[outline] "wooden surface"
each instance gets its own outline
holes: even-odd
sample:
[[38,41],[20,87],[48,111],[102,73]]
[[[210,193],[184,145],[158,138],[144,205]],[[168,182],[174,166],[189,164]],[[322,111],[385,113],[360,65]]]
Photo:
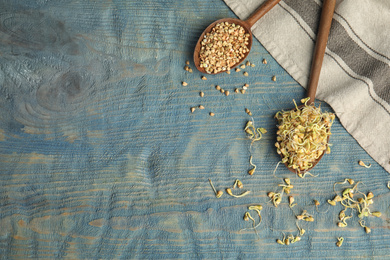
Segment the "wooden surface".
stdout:
[[[183,69],[186,60],[191,60],[196,41],[205,27],[216,19],[235,16],[221,0],[145,1],[41,1],[15,0],[0,2],[0,246],[0,259],[262,259],[363,258],[390,259],[390,191],[386,186],[390,176],[367,155],[336,119],[332,131],[332,153],[325,156],[312,172],[316,177],[300,179],[281,165],[276,172],[277,177],[289,177],[294,185],[293,194],[298,204],[292,212],[285,201],[276,209],[265,194],[277,190],[280,181],[271,174],[280,159],[274,148],[276,125],[273,115],[279,110],[293,108],[292,100],[304,97],[305,91],[280,67],[255,39],[248,60],[257,66],[247,69],[248,77],[239,72],[209,76],[206,82],[197,71],[190,73]],[[373,231],[367,235],[355,219],[344,229],[336,226],[340,206],[331,208],[325,201],[334,197],[333,183],[350,177],[365,184],[360,187],[362,192],[372,191],[375,195],[372,211],[382,211],[381,218],[370,217],[367,222]],[[277,244],[275,240],[286,234],[297,232],[295,215],[305,208],[316,218],[313,223],[299,223],[306,231],[300,242],[287,246]],[[238,177],[252,194],[242,198],[232,198],[226,194],[217,200],[208,182],[209,177],[218,189],[230,187]],[[268,130],[261,141],[254,143],[251,150],[243,129],[250,117],[245,113],[245,107],[252,111],[255,124]],[[258,236],[251,230],[239,231],[252,225],[242,219],[248,205],[263,204],[263,221],[258,230]],[[248,175],[250,153],[257,168],[253,176]],[[245,94],[235,94],[233,89],[242,87],[245,82],[251,85]],[[227,97],[214,89],[217,84],[232,93]],[[358,159],[373,165],[370,169],[358,166]],[[345,237],[343,247],[335,247],[339,236]],[[202,105],[206,108],[190,113],[190,107]],[[320,201],[319,213],[315,209],[313,199]],[[332,110],[326,104],[322,103],[323,109]],[[203,98],[198,95],[201,90],[206,94]],[[189,85],[181,86],[183,80]]]

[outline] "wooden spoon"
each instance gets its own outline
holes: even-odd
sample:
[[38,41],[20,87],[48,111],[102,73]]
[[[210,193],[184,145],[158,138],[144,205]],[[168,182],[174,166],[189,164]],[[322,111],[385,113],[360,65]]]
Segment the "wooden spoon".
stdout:
[[[311,68],[307,90],[307,96],[310,98],[307,104],[313,104],[315,99],[318,83],[323,61],[324,56],[329,34],[333,16],[335,8],[336,0],[324,0],[323,3],[320,21],[316,42],[315,48],[312,61]],[[322,158],[324,154],[324,151],[321,156],[314,162],[311,168],[301,172],[301,173],[306,172],[310,170],[315,167]],[[286,167],[292,172],[296,173],[296,170],[289,167],[287,163],[285,163]],[[298,107],[301,108],[302,106]],[[328,140],[329,142],[329,135]]]
[[307,92],[307,96],[310,97],[308,104],[312,104],[314,102],[319,79],[320,73],[322,66],[324,56],[329,34],[332,20],[335,8],[336,0],[324,0],[321,15],[319,27],[316,42],[311,68],[310,76],[309,81]]
[[[204,68],[200,67],[200,58],[201,42],[204,38],[205,34],[210,32],[217,24],[225,22],[232,23],[242,26],[249,35],[249,39],[247,47],[248,47],[249,51],[244,54],[246,55],[230,69],[235,67],[241,63],[246,59],[248,55],[252,45],[253,37],[251,31],[251,27],[262,17],[277,4],[281,0],[267,0],[264,4],[259,7],[248,19],[244,21],[239,19],[231,18],[226,18],[218,20],[209,25],[203,32],[200,37],[196,45],[194,53],[194,62],[196,67],[199,71],[203,73],[207,73]],[[216,73],[211,74],[217,74],[226,71],[221,71]]]

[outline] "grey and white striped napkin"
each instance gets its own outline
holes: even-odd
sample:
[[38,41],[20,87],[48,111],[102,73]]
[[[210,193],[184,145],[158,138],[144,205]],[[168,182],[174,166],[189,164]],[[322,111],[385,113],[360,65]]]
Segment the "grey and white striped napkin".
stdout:
[[[333,108],[341,122],[346,129],[370,155],[390,173],[390,0],[338,0],[337,2],[317,92],[317,98],[326,102]],[[252,27],[252,33],[288,73],[303,87],[307,85],[311,62],[322,4],[321,0],[283,0]],[[266,0],[223,0],[240,19],[246,19]]]

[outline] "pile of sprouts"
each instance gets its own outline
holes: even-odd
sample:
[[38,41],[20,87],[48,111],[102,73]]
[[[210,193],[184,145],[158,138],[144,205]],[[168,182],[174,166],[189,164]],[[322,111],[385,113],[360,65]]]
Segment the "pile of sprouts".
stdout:
[[277,151],[282,157],[282,161],[286,166],[295,170],[298,174],[302,174],[313,167],[315,162],[322,156],[324,152],[330,152],[330,149],[328,145],[328,138],[331,133],[330,129],[335,117],[334,113],[325,112],[321,112],[321,108],[306,104],[310,98],[300,100],[305,105],[298,107],[294,99],[294,102],[296,109],[288,111],[280,111],[276,113],[275,117],[278,121],[277,140],[275,144]]
[[[368,192],[367,195],[363,193],[358,190],[358,185],[360,182],[355,183],[353,179],[348,178],[341,182],[336,182],[334,185],[334,191],[336,195],[332,200],[328,199],[328,203],[333,206],[336,206],[337,202],[341,202],[339,203],[345,208],[339,212],[339,221],[337,225],[342,228],[347,227],[348,223],[346,221],[353,217],[353,212],[357,212],[356,213],[359,219],[358,223],[363,227],[366,233],[370,233],[372,229],[368,227],[365,222],[365,218],[371,216],[377,217],[381,217],[382,213],[378,211],[371,212],[373,211],[368,207],[374,203],[373,199],[375,195],[371,192]],[[340,195],[336,190],[336,185],[343,185],[348,184],[351,186],[344,187]],[[351,215],[346,214],[349,208]]]

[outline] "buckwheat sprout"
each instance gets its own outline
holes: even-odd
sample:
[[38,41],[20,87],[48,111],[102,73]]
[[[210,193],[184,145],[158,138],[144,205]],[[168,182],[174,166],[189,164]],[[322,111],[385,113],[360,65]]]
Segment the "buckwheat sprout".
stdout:
[[[262,206],[261,205],[258,205],[254,206],[249,206],[248,209],[251,210],[255,210],[257,213],[259,217],[259,222],[256,226],[254,221],[254,226],[251,228],[245,228],[240,230],[240,232],[246,230],[253,230],[251,229],[255,230],[256,234],[258,235],[257,231],[257,227],[262,223],[262,218],[261,213],[260,211],[262,210]],[[253,221],[255,220],[252,217]],[[248,211],[247,213],[250,215]]]
[[250,219],[250,221],[251,219],[253,223],[253,227],[255,227],[255,221],[253,217],[251,216],[249,212],[246,212],[244,216],[244,220],[246,221]]
[[364,228],[365,226],[366,228],[365,224],[365,221],[362,219],[361,219],[357,222],[361,225],[360,226]]
[[239,230],[239,232],[245,231],[248,230],[254,230],[256,234],[258,237],[259,239],[260,237],[257,231],[257,227],[261,224],[261,219],[260,221],[256,226],[249,228],[244,228]]
[[287,183],[285,184],[278,184],[279,187],[282,187],[282,193],[285,192],[287,194],[289,194],[291,190],[293,187],[294,186],[290,184],[290,180],[288,178],[283,180]]
[[258,133],[257,137],[252,140],[252,142],[258,141],[262,139],[262,134],[259,127],[258,129],[257,127],[256,132]]
[[[336,189],[336,185],[341,185],[346,183],[350,183],[348,184],[353,185],[354,183],[355,182],[351,179],[347,178],[342,182],[335,182],[333,186],[333,189],[336,194],[337,194],[335,187]],[[354,190],[357,186],[360,182],[361,184],[360,180],[352,189]]]
[[356,190],[357,193],[361,194],[364,198],[363,202],[364,202],[365,205],[367,205],[367,201],[369,198],[365,195],[367,194],[363,194],[365,193],[358,191],[360,190]]
[[355,191],[357,191],[357,186],[361,183],[364,185],[362,182],[358,181],[352,189]]
[[277,177],[276,176],[275,174],[278,167],[281,162],[282,164],[282,161],[279,161],[276,166],[273,172],[273,175],[275,178],[282,179]]
[[291,244],[295,243],[301,240],[301,237],[299,236],[292,236]]
[[260,236],[259,236],[256,228],[259,226],[262,220],[260,215],[259,213],[260,220],[258,224],[256,226],[256,222],[255,219],[251,216],[249,212],[246,212],[244,216],[244,220],[247,221],[250,219],[253,223],[253,227],[251,228],[245,228],[240,230],[239,232],[247,230],[252,230],[252,228],[255,232],[255,233],[258,237],[260,240]]
[[372,215],[372,214],[369,208],[368,207],[364,207],[361,211],[359,215],[357,216],[360,218],[366,217],[370,215]]
[[[358,212],[361,213],[357,216],[360,218],[362,218],[364,217],[372,214],[369,208],[368,207],[368,200],[369,200],[367,196],[364,193],[358,192],[364,196],[364,199],[362,198],[359,199],[359,202],[357,202],[354,204],[358,210]],[[359,203],[362,204],[362,209],[360,209]]]
[[362,161],[360,160],[358,163],[359,165],[366,168],[370,168],[371,166],[371,164],[367,165]]
[[254,206],[249,206],[248,208],[249,210],[253,210],[256,211],[260,218],[261,218],[261,211],[263,207],[260,205],[256,205]]
[[286,236],[282,231],[283,235],[283,239],[281,240],[282,239],[278,239],[275,241],[279,244],[284,245],[289,245],[297,242],[301,240],[301,237],[299,236],[295,236],[291,234],[288,235],[286,239]]
[[282,240],[278,239],[276,241],[277,243],[282,245],[286,245],[285,242],[286,237],[284,232],[282,232],[283,234],[283,239]]
[[[359,209],[358,210],[360,213],[360,208],[358,204],[359,203],[347,197],[343,200],[339,202],[341,203],[340,204],[346,208],[352,208],[350,209],[356,208],[356,205]],[[353,204],[351,206],[350,202],[351,201],[356,204]],[[349,204],[345,204],[344,200],[347,200],[347,203]]]
[[237,198],[243,197],[249,194],[250,192],[251,191],[246,191],[238,195],[233,194],[230,188],[227,188],[226,191],[230,196]]
[[289,206],[291,209],[295,206],[298,204],[293,202],[295,201],[295,200],[293,196],[289,196]]
[[211,180],[212,179],[208,179],[211,186],[217,198],[220,198],[223,194],[223,192],[221,190],[217,191],[214,186]]
[[370,233],[371,231],[371,229],[365,225],[365,221],[362,219],[360,219],[359,222],[360,226],[364,228],[366,233]]
[[310,99],[310,97],[308,97],[304,99],[301,99],[301,103],[304,103],[305,106],[307,106],[307,103]]
[[262,127],[258,128],[255,127],[255,123],[253,117],[251,117],[252,120],[247,122],[245,127],[244,130],[248,135],[248,138],[252,140],[249,148],[251,148],[253,143],[262,139],[262,135],[268,132],[267,131],[267,130],[263,128]]
[[243,183],[238,179],[237,178],[233,186],[233,189],[237,187],[241,189],[242,187],[243,189]]
[[329,208],[324,212],[320,212],[318,206],[320,206],[320,202],[317,200],[315,200],[313,201],[317,212],[320,213],[326,213],[329,209]]
[[305,178],[306,175],[310,175],[312,177],[317,177],[320,175],[314,175],[307,171],[303,173],[298,173],[298,177],[303,178],[301,179]]
[[283,190],[282,193],[277,193],[273,196],[272,200],[275,207],[279,207],[278,206],[281,202],[283,194]]
[[344,224],[343,227],[345,227],[347,226],[346,220],[353,217],[352,212],[350,216],[346,216],[340,221]]
[[251,128],[252,128],[253,124],[251,121],[248,121],[248,122],[245,128],[244,129],[245,132],[249,135],[249,139],[253,139],[255,133],[253,132]]
[[314,217],[312,215],[308,214],[306,210],[303,210],[302,214],[301,215],[297,215],[296,218],[299,220],[304,220],[309,222],[313,222],[314,221]]
[[335,244],[339,247],[341,247],[343,243],[344,239],[343,237],[339,237],[337,238],[338,242]]
[[305,229],[299,227],[298,222],[296,222],[296,225],[298,229],[299,233],[301,236],[305,234],[306,230],[305,232]]
[[293,102],[295,106],[296,110],[299,110],[298,106],[295,100],[293,98]]
[[250,165],[254,167],[255,168],[253,168],[250,170],[248,172],[249,175],[253,175],[257,167],[256,165],[252,163],[252,156],[250,156],[250,160],[249,161]]
[[257,213],[259,217],[259,223],[253,228],[255,229],[261,224],[262,220],[261,212],[260,211],[262,210],[262,206],[260,205],[256,206],[251,206],[247,208],[250,210],[255,210]]

